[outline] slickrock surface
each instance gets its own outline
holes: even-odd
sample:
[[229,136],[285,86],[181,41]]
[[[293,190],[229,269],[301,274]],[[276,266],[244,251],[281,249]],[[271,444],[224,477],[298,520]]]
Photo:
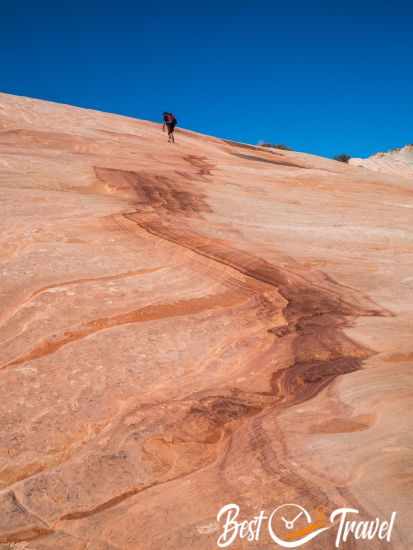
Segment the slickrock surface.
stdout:
[[387,174],[393,175],[410,180],[413,184],[413,144],[398,148],[397,148],[388,152],[381,152],[366,158],[351,158],[349,162],[353,165],[367,168],[371,170]]
[[[3,94],[0,98],[1,288],[1,324],[0,549],[124,550],[214,550],[220,529],[215,517],[224,503],[237,502],[245,518],[290,501],[312,510],[317,506],[358,508],[363,519],[388,518],[392,511],[398,512],[391,545],[372,541],[346,544],[345,548],[412,548],[412,466],[413,190],[407,181],[309,155],[251,147],[179,130],[174,145],[169,145],[158,124]],[[334,534],[329,530],[306,546],[313,548],[334,548]],[[234,549],[275,547],[265,536],[258,542],[238,541]]]

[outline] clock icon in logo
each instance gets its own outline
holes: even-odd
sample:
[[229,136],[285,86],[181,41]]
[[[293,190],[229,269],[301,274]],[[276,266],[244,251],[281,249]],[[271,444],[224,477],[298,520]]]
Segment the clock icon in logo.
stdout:
[[278,512],[281,520],[284,523],[285,529],[290,530],[294,529],[295,524],[300,517],[304,516],[304,517],[309,525],[313,521],[309,513],[302,506],[295,504],[285,504],[276,508],[273,512],[271,518]]
[[273,541],[283,548],[296,548],[304,544],[329,528],[324,522],[314,521],[311,516],[305,508],[296,504],[291,503],[289,504],[284,504],[275,508],[269,518],[268,525],[269,533]]

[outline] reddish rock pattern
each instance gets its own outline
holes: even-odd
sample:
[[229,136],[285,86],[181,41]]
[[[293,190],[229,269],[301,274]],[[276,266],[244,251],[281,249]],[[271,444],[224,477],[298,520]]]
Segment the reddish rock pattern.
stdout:
[[[1,274],[1,329],[0,548],[36,550],[65,549],[214,550],[221,527],[215,517],[225,503],[236,502],[246,518],[290,501],[313,510],[319,505],[330,511],[341,506],[357,507],[364,518],[387,517],[394,509],[398,514],[390,548],[411,548],[411,406],[412,402],[413,248],[412,224],[413,191],[406,181],[313,156],[228,142],[178,129],[175,145],[168,144],[159,124],[2,94],[0,98],[0,193],[4,204],[0,248]],[[335,535],[331,529],[310,543],[312,548],[333,548]],[[259,542],[237,541],[236,549],[274,547],[266,533]],[[383,542],[347,541],[345,548],[383,548]]]

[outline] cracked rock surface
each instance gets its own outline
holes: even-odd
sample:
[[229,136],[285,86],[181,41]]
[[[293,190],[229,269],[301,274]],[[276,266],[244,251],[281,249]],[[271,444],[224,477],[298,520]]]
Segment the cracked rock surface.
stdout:
[[[214,550],[221,527],[216,518],[221,506],[235,501],[246,518],[290,501],[311,510],[320,505],[329,511],[342,506],[357,508],[364,519],[388,518],[393,510],[398,513],[391,543],[347,541],[345,549],[413,548],[412,522],[413,296],[413,189],[409,181],[310,155],[238,144],[178,129],[175,144],[168,144],[159,124],[0,93],[0,193],[2,204],[0,255],[0,544],[1,550]],[[311,548],[333,549],[336,533],[328,531],[311,542]],[[235,549],[274,547],[265,532],[258,543],[239,539]]]

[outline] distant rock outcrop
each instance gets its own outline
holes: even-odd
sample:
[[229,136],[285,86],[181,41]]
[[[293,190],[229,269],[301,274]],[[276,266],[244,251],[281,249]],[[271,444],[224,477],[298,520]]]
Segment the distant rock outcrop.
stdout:
[[349,163],[355,166],[361,166],[377,172],[398,176],[409,179],[413,181],[413,144],[410,144],[403,147],[393,149],[387,152],[380,152],[364,159],[362,158],[351,158]]

